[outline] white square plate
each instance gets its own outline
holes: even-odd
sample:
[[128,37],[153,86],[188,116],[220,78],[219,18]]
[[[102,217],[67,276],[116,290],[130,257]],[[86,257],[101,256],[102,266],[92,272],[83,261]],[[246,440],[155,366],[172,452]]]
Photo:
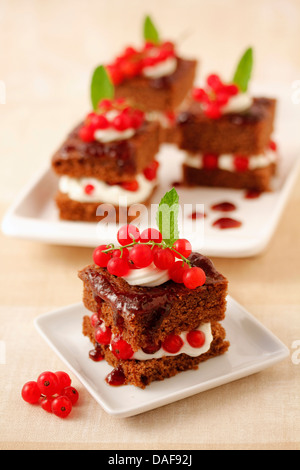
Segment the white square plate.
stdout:
[[[199,187],[190,189],[177,187],[181,205],[189,209],[184,211],[179,223],[181,236],[190,240],[195,251],[199,251],[208,256],[231,257],[243,257],[256,255],[265,249],[275,231],[290,192],[296,179],[300,162],[299,136],[299,117],[295,108],[285,90],[275,88],[274,95],[279,98],[278,117],[275,127],[278,131],[274,137],[279,145],[280,161],[277,176],[273,179],[273,192],[261,194],[258,199],[245,199],[245,191],[228,189]],[[96,223],[60,221],[54,200],[58,184],[57,178],[47,165],[22,192],[14,203],[8,210],[3,220],[2,227],[4,233],[11,236],[56,244],[94,247],[103,243],[116,243],[116,227],[114,223],[105,228]],[[155,208],[164,194],[171,189],[173,183],[181,180],[181,163],[183,159],[183,153],[171,145],[163,145],[157,157],[161,163],[159,173],[160,184],[152,200],[153,207],[149,219],[141,222],[141,229],[149,226],[149,221],[155,227]],[[230,213],[223,213],[224,216],[229,216],[242,222],[241,227],[223,230],[213,227],[212,223],[222,214],[211,210],[211,205],[228,200],[236,206],[236,210]],[[197,210],[203,204],[206,218],[196,222],[190,219],[191,213]]]
[[180,373],[176,376],[160,382],[154,382],[143,390],[131,385],[116,387],[112,387],[106,383],[105,378],[112,369],[105,361],[95,362],[89,358],[89,352],[92,348],[90,341],[82,333],[82,319],[84,315],[90,314],[81,303],[73,305],[42,315],[35,320],[35,325],[38,331],[54,351],[77,377],[106,412],[114,416],[123,418],[139,414],[247,376],[260,371],[286,358],[289,354],[288,348],[256,319],[234,300],[229,295],[226,317],[222,323],[226,331],[226,336],[232,345],[224,355],[210,359],[200,365],[199,369]]

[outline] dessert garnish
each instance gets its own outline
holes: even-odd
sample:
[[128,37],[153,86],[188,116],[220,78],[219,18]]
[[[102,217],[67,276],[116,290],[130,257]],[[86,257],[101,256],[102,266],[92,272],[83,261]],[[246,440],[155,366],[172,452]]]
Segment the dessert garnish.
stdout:
[[253,64],[253,53],[252,48],[248,48],[240,60],[237,66],[231,83],[224,83],[218,74],[210,74],[206,80],[206,88],[193,88],[192,95],[194,100],[200,102],[203,107],[204,114],[211,119],[216,119],[220,118],[227,108],[231,110],[228,106],[233,97],[237,97],[239,94],[239,100],[242,95],[242,102],[238,103],[238,109],[248,106],[250,101],[246,93],[248,89],[248,85],[251,75]]
[[104,66],[101,65],[94,70],[91,82],[91,99],[94,110],[87,115],[83,125],[79,131],[79,137],[85,142],[92,142],[96,140],[103,142],[107,142],[112,140],[125,139],[129,138],[141,127],[144,122],[145,117],[142,111],[129,105],[125,99],[121,98],[114,99],[114,86]]
[[188,289],[194,289],[204,284],[206,279],[205,272],[199,267],[192,266],[188,258],[192,252],[192,248],[191,244],[187,239],[179,238],[178,222],[179,198],[175,188],[173,188],[164,195],[159,204],[156,216],[156,221],[158,228],[150,228],[146,229],[141,232],[134,224],[128,224],[120,227],[117,233],[118,247],[113,244],[101,245],[96,248],[93,253],[93,260],[96,265],[107,269],[109,273],[116,276],[126,278],[132,270],[138,278],[139,269],[151,267],[158,272],[166,272],[166,280],[170,279],[177,283],[183,283]]
[[126,47],[123,53],[118,56],[111,64],[107,65],[107,70],[114,85],[119,85],[124,81],[140,75],[148,75],[147,72],[149,72],[149,78],[151,78],[151,72],[149,69],[165,63],[171,59],[170,67],[165,74],[167,75],[174,71],[174,65],[176,69],[176,58],[175,47],[173,43],[169,41],[162,41],[156,28],[153,22],[149,16],[147,16],[144,21],[143,33],[144,35],[144,45],[140,48],[135,48],[131,46]]
[[45,411],[52,413],[61,418],[66,418],[72,410],[72,408],[77,402],[79,398],[79,393],[71,384],[71,378],[66,372],[62,371],[53,372],[49,371],[43,371],[38,377],[36,381],[30,381],[25,383],[22,388],[21,395],[24,401],[30,404],[40,404]]

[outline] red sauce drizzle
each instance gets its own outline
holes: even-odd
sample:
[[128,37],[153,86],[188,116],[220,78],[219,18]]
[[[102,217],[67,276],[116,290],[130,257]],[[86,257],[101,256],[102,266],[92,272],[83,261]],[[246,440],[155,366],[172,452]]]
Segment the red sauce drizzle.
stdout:
[[121,367],[120,366],[112,370],[112,372],[107,375],[106,379],[105,379],[108,384],[112,386],[120,386],[124,384],[125,382],[125,376]]
[[217,228],[222,229],[237,228],[241,226],[243,224],[239,221],[228,217],[224,217],[224,218],[217,219],[212,225]]
[[236,210],[236,206],[233,203],[229,202],[225,201],[227,202],[223,202],[215,204],[211,206],[211,209],[217,211],[227,212]]
[[262,191],[257,190],[253,189],[252,191],[251,189],[246,192],[244,197],[247,199],[252,199],[257,198],[261,195]]
[[97,349],[97,346],[96,348],[90,351],[89,354],[89,358],[93,360],[94,362],[98,362],[104,359],[103,355],[101,353],[100,349]]
[[194,220],[197,219],[203,218],[207,216],[205,214],[201,212],[196,212],[196,211],[192,213],[189,216],[189,218]]

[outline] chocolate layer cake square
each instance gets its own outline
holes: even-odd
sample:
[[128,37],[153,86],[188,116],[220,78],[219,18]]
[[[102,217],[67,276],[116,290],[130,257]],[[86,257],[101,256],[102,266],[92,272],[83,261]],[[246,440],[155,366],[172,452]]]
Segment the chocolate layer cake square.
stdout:
[[[216,270],[213,264],[208,258],[197,253],[192,253],[189,258],[192,267],[200,267],[206,274],[205,284],[194,289],[189,289],[184,285],[170,280],[156,287],[143,287],[129,285],[125,278],[116,277],[103,268],[93,265],[88,266],[79,272],[79,278],[83,281],[84,287],[83,300],[85,307],[94,314],[83,318],[83,334],[89,338],[95,348],[93,353],[94,357],[101,356],[115,369],[115,373],[122,377],[122,383],[129,384],[144,388],[152,382],[173,376],[182,371],[197,368],[200,362],[227,352],[229,344],[225,339],[225,331],[219,322],[223,320],[225,315],[228,280]],[[120,339],[130,346],[132,354],[130,359],[120,359],[111,346],[115,338]],[[105,344],[97,344],[97,332],[99,328],[111,332],[111,339]],[[183,347],[177,354],[171,353],[165,344],[179,337]],[[191,346],[188,335],[196,331],[205,338],[204,344]]]

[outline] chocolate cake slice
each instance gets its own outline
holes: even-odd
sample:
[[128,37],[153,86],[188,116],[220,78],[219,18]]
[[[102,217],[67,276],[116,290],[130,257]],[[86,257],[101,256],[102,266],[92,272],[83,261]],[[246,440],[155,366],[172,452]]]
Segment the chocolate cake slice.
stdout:
[[[197,368],[201,362],[226,352],[230,344],[225,339],[225,332],[220,323],[225,315],[228,280],[216,270],[210,259],[198,253],[192,253],[188,259],[191,266],[203,269],[206,279],[204,284],[194,289],[187,288],[184,284],[175,282],[171,279],[161,285],[153,287],[143,287],[130,285],[125,278],[113,276],[107,269],[92,265],[88,266],[79,272],[79,278],[83,281],[84,289],[83,300],[85,307],[94,314],[83,318],[83,334],[89,338],[94,347],[93,357],[103,357],[115,370],[112,377],[116,375],[121,383],[135,385],[143,389],[152,382],[173,376],[182,371]],[[121,340],[120,346],[126,348],[129,344],[130,358],[117,354],[112,344]],[[107,344],[97,343],[99,327],[104,332],[111,332]],[[174,343],[177,350],[176,342],[179,342],[179,350],[174,353]]]

